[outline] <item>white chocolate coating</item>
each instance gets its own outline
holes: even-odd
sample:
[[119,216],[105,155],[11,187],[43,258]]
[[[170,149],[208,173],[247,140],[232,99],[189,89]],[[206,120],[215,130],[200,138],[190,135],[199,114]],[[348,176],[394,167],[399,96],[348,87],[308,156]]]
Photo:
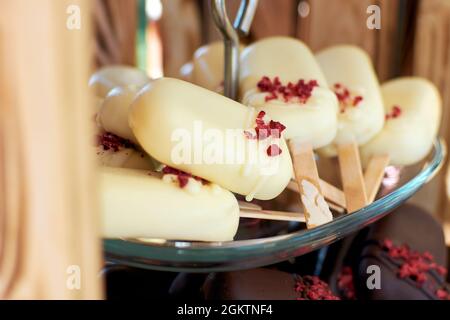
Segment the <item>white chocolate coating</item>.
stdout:
[[190,82],[193,82],[193,68],[194,68],[192,62],[187,62],[180,68],[179,73],[179,78],[182,80]]
[[[246,138],[243,132],[248,129],[254,128],[256,115],[254,110],[213,92],[180,80],[167,78],[163,78],[154,81],[142,90],[131,107],[129,122],[134,134],[142,147],[153,157],[163,163],[213,182],[229,190],[247,196],[248,201],[253,198],[264,200],[273,199],[282,192],[289,182],[292,171],[292,165],[288,149],[284,139],[277,139],[276,142],[283,152],[279,156],[269,157],[266,152],[268,146],[263,143],[276,143],[271,139],[262,140],[260,146],[253,140]],[[173,157],[178,154],[177,148],[180,144],[180,140],[190,142],[189,161],[179,161]],[[231,159],[231,161],[208,161],[205,157],[206,151],[217,148],[222,155],[221,159]],[[219,137],[225,137],[222,141],[206,138],[206,132],[215,133]],[[232,144],[225,141],[229,131],[237,133]],[[242,160],[237,154],[239,150],[238,145],[243,146],[244,154]],[[196,130],[200,124],[202,130],[199,136]],[[250,161],[252,156],[262,161]],[[200,159],[196,158],[195,154],[200,155]]]
[[200,86],[213,91],[216,91],[220,88],[223,81],[224,59],[224,47],[222,41],[218,41],[198,48],[195,52],[193,57],[192,82]]
[[[232,193],[214,184],[202,185],[202,183],[190,178],[186,187],[180,188],[176,180],[166,176],[162,179],[149,175],[148,171],[112,168],[101,168],[100,179],[100,192],[103,238],[154,238],[172,240],[210,241],[232,241],[237,230],[239,221],[239,208],[237,200]],[[196,187],[187,188],[191,184]]]
[[104,100],[101,108],[98,114],[98,121],[105,131],[109,132],[136,143],[137,141],[128,123],[128,115],[130,107],[137,93],[135,90],[125,87],[116,87],[109,92]]
[[425,79],[417,77],[405,77],[389,81],[385,83],[380,87],[385,107],[386,115],[390,112],[393,106],[398,105],[401,109],[401,113],[397,118],[393,118],[386,120],[383,130],[370,141],[360,148],[362,163],[366,166],[372,155],[388,154],[391,159],[391,164],[396,165],[411,165],[423,159],[430,151],[438,131],[441,119],[441,100],[440,95],[436,87],[432,83]]
[[128,87],[136,91],[137,91],[151,81],[145,72],[134,67],[118,65],[104,67],[92,75],[89,81],[89,86],[98,97],[105,98],[109,91],[116,87]]
[[95,147],[95,152],[98,163],[103,166],[112,167],[125,168],[136,169],[151,170],[155,170],[157,165],[156,162],[143,152],[135,150],[131,148],[121,148],[117,151],[110,149],[105,151],[102,145]]
[[[198,48],[194,53],[192,62],[189,62],[183,65],[180,69],[180,79],[190,82],[212,91],[221,93],[223,91],[224,69],[224,47],[222,41],[216,41]],[[240,46],[240,50],[242,50],[244,46]]]
[[355,46],[345,45],[331,47],[320,52],[316,56],[322,70],[330,87],[332,87],[336,84],[344,85],[350,92],[353,97],[360,96],[364,99],[358,103],[355,107],[351,102],[341,106],[342,110],[338,115],[338,131],[335,139],[331,145],[321,150],[321,153],[330,156],[336,156],[336,151],[335,144],[346,143],[353,140],[360,146],[366,143],[378,133],[382,129],[384,122],[384,110],[377,77],[373,68],[370,58],[365,51]]
[[[266,112],[271,118],[286,125],[285,138],[290,139],[294,138],[298,141],[310,142],[314,148],[319,148],[328,144],[334,139],[337,129],[337,118],[338,106],[337,99],[333,92],[328,89],[326,80],[320,69],[318,64],[308,47],[299,40],[285,37],[271,37],[259,41],[249,46],[241,54],[241,67],[240,90],[243,103],[247,105]],[[279,77],[284,86],[289,82],[296,84],[301,79],[307,81],[316,80],[320,86],[313,89],[311,96],[305,104],[295,99],[286,102],[283,98],[265,101],[268,93],[258,91],[257,84],[264,76],[271,78]]]

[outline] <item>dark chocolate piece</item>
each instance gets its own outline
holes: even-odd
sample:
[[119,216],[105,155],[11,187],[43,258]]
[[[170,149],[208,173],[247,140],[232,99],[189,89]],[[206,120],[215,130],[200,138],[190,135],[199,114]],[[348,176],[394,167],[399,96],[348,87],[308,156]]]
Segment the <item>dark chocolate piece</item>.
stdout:
[[206,300],[326,300],[336,300],[337,298],[330,291],[327,284],[322,281],[317,277],[309,276],[300,276],[287,273],[272,269],[266,269],[260,268],[240,271],[210,274],[204,285],[203,289]]
[[[439,268],[435,265],[446,266],[446,249],[442,227],[432,216],[419,207],[407,204],[401,207],[371,227],[359,256],[355,261],[352,269],[357,297],[361,299],[376,300],[384,300],[401,299],[407,300],[438,299],[445,285],[445,276],[442,271],[443,267]],[[371,273],[366,272],[371,265],[380,266],[381,289],[368,289],[366,282]]]
[[216,273],[210,274],[205,283],[204,288],[205,298],[208,300],[295,300],[298,296],[294,289],[295,287],[295,280],[293,275],[276,270],[262,269],[253,269],[240,271],[221,273]]

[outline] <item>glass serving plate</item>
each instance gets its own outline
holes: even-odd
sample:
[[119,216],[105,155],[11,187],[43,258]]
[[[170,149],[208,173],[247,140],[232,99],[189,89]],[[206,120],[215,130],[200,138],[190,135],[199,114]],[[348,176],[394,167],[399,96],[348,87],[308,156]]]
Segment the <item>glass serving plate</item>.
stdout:
[[[205,272],[239,270],[272,264],[302,255],[330,244],[380,219],[399,206],[412,196],[438,173],[443,164],[446,153],[446,147],[443,140],[436,140],[432,151],[428,158],[420,164],[401,169],[392,167],[387,167],[387,176],[389,170],[394,173],[393,177],[386,178],[378,199],[371,204],[351,214],[336,215],[333,221],[310,230],[306,230],[304,224],[252,219],[241,219],[239,229],[234,241],[224,242],[208,242],[170,241],[158,239],[130,239],[104,240],[104,248],[107,261],[137,267],[150,269],[181,272]],[[319,173],[322,160],[319,159]],[[330,162],[325,165],[330,166]]]

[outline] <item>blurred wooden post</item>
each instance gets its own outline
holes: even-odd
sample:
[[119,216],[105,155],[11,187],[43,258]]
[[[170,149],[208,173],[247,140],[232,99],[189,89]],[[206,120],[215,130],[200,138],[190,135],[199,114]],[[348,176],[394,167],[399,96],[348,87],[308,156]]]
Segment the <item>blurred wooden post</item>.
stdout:
[[[87,83],[91,61],[91,0],[44,0],[38,1],[17,0],[0,2],[0,92],[0,299],[102,299],[102,286],[98,273],[101,267],[101,246],[98,229],[98,216],[95,191],[94,162],[89,153],[93,132],[89,124],[91,102],[87,92]],[[70,16],[75,17],[77,9],[81,9],[81,29],[69,30],[66,24]]]
[[198,8],[196,2],[192,0],[162,0],[163,8],[163,13],[160,21],[161,25],[161,33],[163,48],[164,70],[164,76],[177,77],[179,74],[179,70],[183,64],[192,59],[192,54],[201,44],[200,18]]
[[[418,10],[416,25],[416,34],[414,44],[413,69],[413,74],[419,76],[425,77],[432,81],[439,89],[443,99],[443,104],[442,123],[440,131],[440,135],[446,139],[447,143],[450,141],[450,39],[450,2],[446,0],[421,0]],[[445,191],[445,171],[438,176],[428,186],[421,191],[414,200],[431,211],[437,213],[441,219],[446,219],[450,224],[450,211],[449,200],[446,195]]]
[[95,42],[96,46],[96,58],[98,67],[111,64],[118,64],[135,65],[136,59],[136,51],[137,13],[137,0],[95,0],[93,5],[94,7],[94,28],[97,38]]

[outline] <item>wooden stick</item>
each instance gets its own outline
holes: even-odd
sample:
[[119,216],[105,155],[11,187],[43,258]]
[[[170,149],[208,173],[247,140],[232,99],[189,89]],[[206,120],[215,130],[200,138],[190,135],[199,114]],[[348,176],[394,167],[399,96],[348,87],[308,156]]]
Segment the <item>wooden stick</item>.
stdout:
[[251,218],[269,220],[287,221],[306,222],[305,216],[303,213],[295,212],[273,211],[266,210],[246,209],[241,208],[240,213],[240,218]]
[[331,209],[339,213],[343,213],[347,210],[345,208],[338,205],[334,204],[330,202],[327,202],[328,205],[330,209]]
[[367,198],[365,184],[362,171],[358,147],[355,141],[349,143],[338,145],[338,155],[342,181],[344,192],[346,199],[347,208],[348,214],[362,208],[367,204]]
[[262,210],[262,207],[258,205],[244,201],[238,201],[240,209],[258,210]]
[[372,203],[374,201],[377,194],[383,178],[384,177],[385,169],[388,166],[390,159],[389,155],[381,155],[377,156],[373,156],[370,160],[367,168],[364,174],[364,179],[367,192],[367,196],[368,204]]
[[[337,205],[338,208],[345,209],[346,205],[345,195],[343,191],[336,187],[321,179],[319,179],[319,184],[323,194],[328,203],[331,207],[330,203]],[[287,187],[288,189],[295,192],[299,192],[298,185],[295,180],[291,180]]]
[[[313,228],[321,224],[328,222],[332,220],[332,215],[330,210],[324,199],[319,181],[319,177],[312,146],[310,143],[304,143],[291,139],[288,143],[293,163],[296,180],[300,193],[307,225],[308,228]],[[307,185],[310,190],[305,190]]]

